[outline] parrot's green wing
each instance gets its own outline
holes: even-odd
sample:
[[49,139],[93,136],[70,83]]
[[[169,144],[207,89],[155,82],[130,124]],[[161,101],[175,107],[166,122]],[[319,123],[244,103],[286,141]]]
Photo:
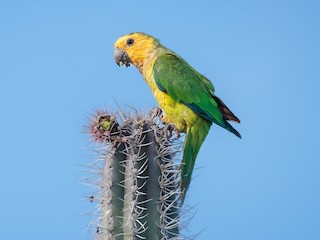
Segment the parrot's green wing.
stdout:
[[153,68],[153,74],[155,82],[158,88],[169,95],[175,101],[183,103],[195,112],[195,113],[211,122],[213,122],[233,133],[241,139],[241,135],[226,121],[229,120],[234,121],[239,123],[240,121],[227,107],[222,101],[222,100],[214,95],[214,88],[212,84],[209,80],[199,73],[180,57],[171,53],[167,53],[158,57],[155,62]]
[[172,54],[167,54],[160,56],[156,60],[153,69],[154,79],[159,89],[169,95],[174,100],[182,103],[189,107],[196,113],[209,121],[214,122],[220,125],[224,125],[223,115],[220,111],[216,102],[213,97],[214,88],[210,81],[198,73],[189,65],[183,60]]

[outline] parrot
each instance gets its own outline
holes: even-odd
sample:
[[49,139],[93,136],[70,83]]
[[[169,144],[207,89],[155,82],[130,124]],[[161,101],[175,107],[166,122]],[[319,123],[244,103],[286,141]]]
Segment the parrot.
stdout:
[[240,124],[240,121],[230,110],[220,98],[215,95],[215,89],[211,81],[197,71],[176,53],[162,45],[158,39],[150,35],[140,32],[134,32],[118,38],[114,45],[114,60],[120,66],[127,66],[134,65],[139,71],[150,88],[153,94],[164,114],[162,119],[165,123],[172,124],[177,132],[185,133],[182,161],[180,167],[180,176],[181,201],[183,203],[190,184],[196,158],[213,122],[241,138],[240,133],[230,125],[229,120]]

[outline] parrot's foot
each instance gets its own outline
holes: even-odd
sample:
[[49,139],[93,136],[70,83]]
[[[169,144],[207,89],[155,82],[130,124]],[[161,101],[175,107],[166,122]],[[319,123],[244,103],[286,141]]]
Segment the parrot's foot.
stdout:
[[180,137],[180,133],[177,127],[173,126],[175,125],[171,123],[167,124],[166,124],[163,130],[164,132],[164,134],[168,140],[169,139],[175,134],[176,135],[176,139],[179,139]]
[[149,113],[149,114],[151,118],[155,117],[159,117],[161,119],[163,118],[164,114],[163,110],[159,107],[156,107],[152,109],[151,110]]

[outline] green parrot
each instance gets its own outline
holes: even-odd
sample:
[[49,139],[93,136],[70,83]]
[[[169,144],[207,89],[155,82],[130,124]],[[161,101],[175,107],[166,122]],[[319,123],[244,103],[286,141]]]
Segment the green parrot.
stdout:
[[182,58],[174,52],[165,47],[155,38],[144,33],[135,32],[119,38],[114,45],[114,57],[117,64],[129,66],[132,64],[138,68],[144,79],[151,89],[160,107],[164,112],[163,120],[167,123],[172,123],[179,132],[185,133],[185,138],[183,146],[183,157],[181,165],[181,200],[184,201],[186,192],[190,184],[196,158],[201,146],[207,135],[212,124],[214,123],[226,129],[241,139],[241,135],[230,125],[228,121],[233,121],[239,123],[241,122],[218,97],[214,94],[215,90],[211,82],[193,68]]

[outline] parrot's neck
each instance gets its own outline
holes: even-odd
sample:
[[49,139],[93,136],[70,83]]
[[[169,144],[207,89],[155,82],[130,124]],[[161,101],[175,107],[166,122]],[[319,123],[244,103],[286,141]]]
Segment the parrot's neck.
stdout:
[[139,70],[142,75],[145,76],[146,70],[152,68],[155,61],[157,57],[168,52],[170,52],[170,50],[169,50],[164,47],[160,45],[156,48],[151,49],[153,50],[148,51],[142,61],[135,64],[136,66]]
[[152,66],[154,61],[157,57],[157,51],[152,51],[152,52],[150,51],[143,60],[143,61],[136,62],[138,63],[134,65],[138,68],[138,69],[143,76],[146,70],[147,69],[151,66]]

